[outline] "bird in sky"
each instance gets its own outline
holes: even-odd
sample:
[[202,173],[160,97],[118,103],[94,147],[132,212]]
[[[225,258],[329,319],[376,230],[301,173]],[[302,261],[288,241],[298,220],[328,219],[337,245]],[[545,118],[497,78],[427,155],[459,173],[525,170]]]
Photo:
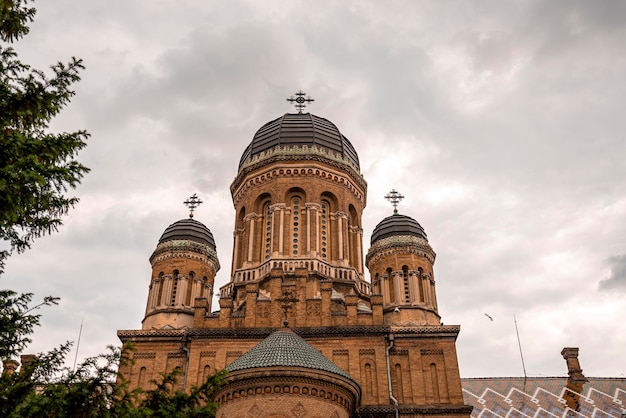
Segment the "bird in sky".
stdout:
[[484,315],[490,319],[492,321],[494,321],[492,317],[486,313]]

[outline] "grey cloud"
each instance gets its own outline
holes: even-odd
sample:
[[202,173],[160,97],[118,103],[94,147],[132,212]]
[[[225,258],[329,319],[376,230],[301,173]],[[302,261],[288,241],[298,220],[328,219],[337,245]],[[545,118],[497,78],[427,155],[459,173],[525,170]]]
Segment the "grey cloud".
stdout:
[[[590,281],[606,256],[624,247],[623,198],[626,182],[623,104],[626,68],[621,46],[626,43],[621,2],[434,2],[320,2],[314,7],[304,2],[203,2],[180,5],[149,2],[51,0],[40,4],[33,32],[20,44],[45,65],[70,54],[86,58],[87,69],[71,104],[54,123],[59,130],[86,128],[94,135],[80,157],[93,170],[76,191],[82,200],[60,233],[40,240],[31,251],[8,260],[7,286],[61,296],[64,302],[38,333],[36,343],[45,350],[59,342],[58,331],[73,338],[80,322],[75,313],[82,311],[97,332],[91,331],[90,355],[115,342],[115,329],[134,328],[140,325],[150,273],[148,258],[164,228],[188,214],[180,202],[196,191],[205,202],[194,215],[214,232],[222,266],[216,285],[224,284],[229,276],[234,213],[228,187],[235,175],[241,153],[261,125],[291,109],[283,99],[301,87],[316,99],[309,110],[336,123],[358,150],[365,179],[369,182],[368,205],[363,217],[365,250],[373,227],[392,211],[382,197],[393,186],[407,196],[399,209],[422,223],[438,256],[435,268],[440,309],[444,322],[463,325],[458,347],[461,372],[477,376],[519,373],[510,326],[484,328],[484,311],[503,319],[524,311],[543,327],[528,331],[528,339],[554,338],[553,344],[572,344],[591,329],[606,334],[606,340],[586,348],[612,361],[582,367],[604,374],[624,369],[622,357],[605,347],[621,347],[619,325],[610,320],[585,322],[591,313],[580,308],[582,299],[596,306],[611,306],[618,317],[624,310],[611,292],[589,295]],[[610,260],[611,274],[600,288],[610,290],[624,281],[624,255]],[[564,368],[556,347],[557,360],[535,351],[538,373],[561,373]],[[545,318],[556,311],[576,323],[576,331]],[[487,353],[499,362],[480,362],[476,353]]]
[[611,256],[606,260],[610,268],[610,273],[608,277],[599,282],[599,289],[603,291],[609,291],[626,292],[626,254],[624,255]]

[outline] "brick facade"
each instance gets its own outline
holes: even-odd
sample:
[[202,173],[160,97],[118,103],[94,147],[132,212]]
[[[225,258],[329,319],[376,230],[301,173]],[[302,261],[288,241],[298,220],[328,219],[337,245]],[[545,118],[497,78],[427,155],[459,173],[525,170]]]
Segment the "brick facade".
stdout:
[[[435,253],[425,239],[399,235],[375,242],[364,259],[361,217],[366,203],[367,186],[354,160],[318,146],[277,147],[254,155],[243,161],[231,188],[235,210],[235,221],[231,281],[219,290],[219,311],[211,312],[210,296],[218,263],[205,248],[183,240],[161,243],[151,258],[153,272],[142,330],[119,330],[120,341],[134,341],[133,362],[120,370],[132,387],[149,385],[151,380],[178,367],[182,370],[181,389],[200,384],[207,375],[226,367],[287,322],[289,327],[357,382],[353,391],[348,383],[333,382],[334,377],[301,370],[294,374],[259,369],[241,379],[236,371],[216,398],[220,405],[217,417],[285,417],[416,416],[468,417],[472,408],[464,404],[455,345],[459,326],[442,326],[438,312],[433,269]],[[366,261],[373,282],[365,281],[363,265]],[[304,125],[306,116],[288,115]]]

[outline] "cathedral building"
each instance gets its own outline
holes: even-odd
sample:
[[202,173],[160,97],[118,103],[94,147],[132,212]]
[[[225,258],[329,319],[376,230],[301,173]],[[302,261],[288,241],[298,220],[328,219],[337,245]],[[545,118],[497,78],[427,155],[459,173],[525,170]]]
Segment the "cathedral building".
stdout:
[[[230,281],[219,289],[219,307],[212,307],[215,275],[221,267],[210,228],[190,216],[166,227],[150,258],[152,270],[141,329],[117,331],[121,342],[134,342],[133,361],[120,370],[132,387],[147,387],[162,374],[180,368],[180,388],[186,390],[203,382],[209,374],[228,369],[227,383],[216,395],[218,418],[247,417],[425,417],[469,417],[472,407],[464,403],[455,345],[460,326],[442,324],[438,309],[434,271],[435,253],[422,226],[413,218],[396,212],[381,220],[372,233],[367,253],[363,247],[362,213],[366,205],[367,183],[360,171],[359,157],[353,145],[330,120],[302,111],[308,98],[300,91],[293,100],[299,112],[282,115],[260,127],[243,153],[230,189],[234,207],[234,227]],[[402,196],[394,190],[387,196],[395,206]],[[200,201],[194,196],[186,202],[192,210]],[[364,267],[368,268],[371,281],[366,280]]]

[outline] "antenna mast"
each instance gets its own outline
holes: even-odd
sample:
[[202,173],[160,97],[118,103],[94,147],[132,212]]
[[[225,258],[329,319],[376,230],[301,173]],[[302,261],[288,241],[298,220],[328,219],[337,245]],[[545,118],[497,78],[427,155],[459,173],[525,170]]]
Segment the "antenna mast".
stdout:
[[81,319],[81,323],[79,331],[78,339],[76,347],[75,359],[74,360],[73,371],[75,371],[77,359],[82,332],[84,317]]
[[520,354],[524,375],[524,382],[526,381],[527,377],[523,356],[521,343],[518,328],[516,318],[514,314],[514,321],[516,332],[518,343]]

